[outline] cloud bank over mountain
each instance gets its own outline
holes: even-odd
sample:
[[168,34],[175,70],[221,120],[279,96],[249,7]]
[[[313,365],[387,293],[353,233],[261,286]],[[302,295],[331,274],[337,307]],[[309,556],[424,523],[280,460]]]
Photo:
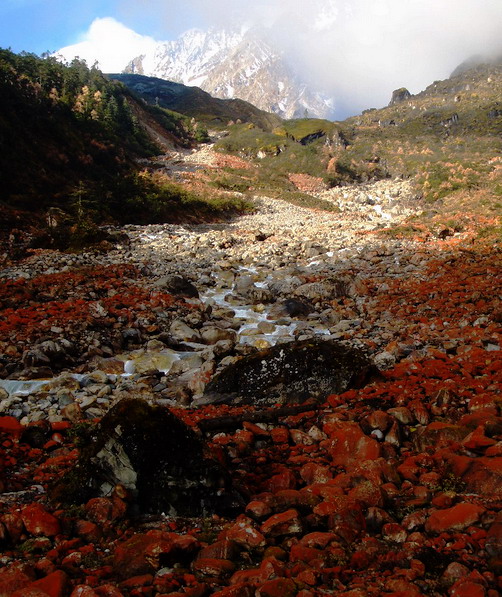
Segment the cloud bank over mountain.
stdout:
[[[145,0],[141,2],[122,2],[122,14],[129,14],[128,23],[146,12],[156,16],[155,38],[162,34],[162,23],[171,23],[175,14],[178,21],[184,23],[178,12],[195,15],[193,23],[200,27],[255,27],[283,52],[286,59],[307,82],[334,98],[339,119],[368,107],[379,107],[387,103],[393,89],[404,86],[416,93],[434,80],[447,77],[458,64],[474,54],[502,54],[502,2],[498,0],[367,0],[280,0],[209,0],[187,0],[184,7],[172,0]],[[68,59],[73,52],[92,63],[96,57],[104,71],[120,71],[131,58],[147,51],[154,42],[152,37],[140,35],[111,18],[95,20],[77,45],[62,49],[61,53]]]

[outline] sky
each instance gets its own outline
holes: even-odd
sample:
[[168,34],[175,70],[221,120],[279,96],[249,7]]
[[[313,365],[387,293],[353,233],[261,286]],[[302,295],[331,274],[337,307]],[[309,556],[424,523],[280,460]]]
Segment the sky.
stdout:
[[173,40],[190,28],[258,26],[278,47],[311,88],[334,98],[337,117],[354,114],[366,108],[386,106],[394,89],[405,86],[413,93],[417,93],[435,80],[447,78],[454,68],[473,54],[502,55],[502,0],[253,0],[39,0],[0,0],[0,47],[40,54],[79,44],[75,50],[79,56],[93,62],[93,53],[98,55],[100,68],[106,73],[121,70],[129,60],[158,41]]

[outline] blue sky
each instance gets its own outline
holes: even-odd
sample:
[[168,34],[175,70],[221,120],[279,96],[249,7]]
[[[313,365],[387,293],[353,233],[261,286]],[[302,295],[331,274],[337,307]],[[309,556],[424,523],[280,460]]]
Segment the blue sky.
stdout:
[[159,41],[173,40],[186,30],[196,27],[258,26],[264,31],[310,87],[334,98],[336,104],[352,114],[369,107],[380,107],[389,101],[392,90],[404,86],[415,94],[435,80],[446,79],[456,66],[474,54],[502,54],[502,0],[82,0],[0,0],[0,47],[37,53],[52,52],[70,46],[71,57],[78,55],[92,65],[96,59],[104,72],[121,71],[130,60]]
[[[41,54],[47,51],[51,52],[63,47],[77,42],[86,32],[95,18],[112,17],[143,35],[149,35],[157,39],[172,39],[193,26],[204,26],[204,19],[199,17],[200,13],[192,9],[189,2],[175,2],[168,0],[141,0],[135,1],[111,0],[0,0],[0,47],[11,48],[14,52],[26,51]],[[181,11],[177,6],[183,7]]]

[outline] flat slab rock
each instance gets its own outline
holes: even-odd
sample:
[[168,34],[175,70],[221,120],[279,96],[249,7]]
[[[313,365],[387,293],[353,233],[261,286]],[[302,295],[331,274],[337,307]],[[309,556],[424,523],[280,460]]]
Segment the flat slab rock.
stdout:
[[279,403],[301,403],[310,398],[323,398],[332,393],[342,393],[350,387],[361,387],[375,370],[368,357],[363,351],[333,340],[308,339],[275,346],[241,358],[215,375],[206,387],[205,395],[199,400],[198,404],[222,403],[271,405]]
[[81,504],[94,497],[110,495],[116,485],[121,484],[129,491],[136,511],[142,513],[194,516],[231,513],[242,505],[240,495],[232,487],[229,475],[220,464],[208,454],[205,446],[191,428],[166,409],[157,405],[152,405],[141,399],[130,398],[122,400],[109,411],[92,431],[77,463],[50,491],[52,502],[66,504]]

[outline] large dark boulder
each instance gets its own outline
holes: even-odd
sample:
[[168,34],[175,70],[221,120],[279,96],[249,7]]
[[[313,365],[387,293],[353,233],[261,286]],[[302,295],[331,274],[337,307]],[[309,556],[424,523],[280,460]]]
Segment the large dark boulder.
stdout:
[[241,506],[241,496],[232,488],[229,476],[220,463],[208,454],[203,443],[191,428],[165,408],[139,399],[123,399],[110,410],[85,440],[85,446],[77,463],[51,490],[50,495],[53,502],[63,504],[80,504],[93,497],[110,495],[116,485],[120,484],[126,487],[131,495],[134,508],[139,513],[151,513],[190,516],[203,516],[214,513],[230,513]]
[[215,375],[206,387],[206,393],[199,403],[244,403],[264,405],[270,405],[278,403],[301,403],[310,398],[323,398],[332,393],[340,393],[351,387],[360,386],[365,382],[374,370],[367,355],[361,350],[336,341],[311,339],[278,345],[241,358]]

